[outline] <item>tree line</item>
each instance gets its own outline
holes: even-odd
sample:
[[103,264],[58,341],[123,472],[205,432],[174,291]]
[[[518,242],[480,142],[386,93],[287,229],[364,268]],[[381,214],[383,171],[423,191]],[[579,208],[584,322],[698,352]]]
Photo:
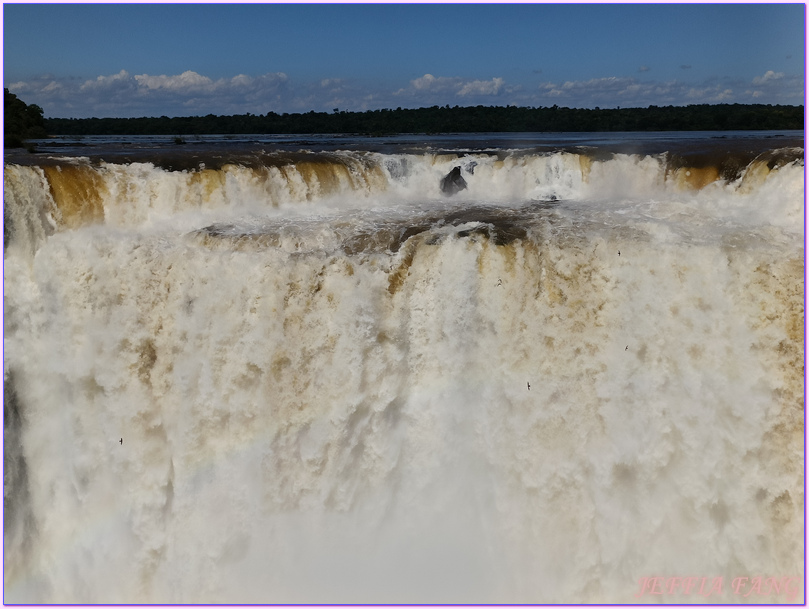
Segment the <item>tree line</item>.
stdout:
[[43,116],[43,109],[35,104],[28,105],[4,87],[4,148],[13,148],[22,147],[25,140],[47,137],[48,133]]
[[[21,111],[14,125],[23,125],[17,132],[28,137],[41,137],[33,134],[68,135],[189,135],[218,134],[335,134],[339,133],[377,135],[404,133],[521,132],[696,131],[804,129],[804,106],[749,104],[703,104],[685,106],[649,106],[645,108],[587,109],[560,107],[508,107],[486,106],[463,107],[437,106],[415,109],[388,109],[359,112],[339,111],[327,112],[247,114],[222,116],[214,115],[182,117],[98,118],[75,119],[51,118],[40,121],[42,109],[35,105]],[[6,90],[6,139],[9,125],[9,94]]]
[[129,118],[45,119],[45,127],[50,134],[69,135],[169,135],[226,134],[327,134],[346,133],[369,134],[474,132],[550,132],[737,130],[804,129],[804,106],[724,104],[714,105],[703,104],[684,106],[650,106],[646,108],[584,109],[561,107],[507,107],[485,106],[463,107],[437,106],[415,109],[388,109],[359,112],[339,111],[327,112],[247,114],[225,116],[155,117]]

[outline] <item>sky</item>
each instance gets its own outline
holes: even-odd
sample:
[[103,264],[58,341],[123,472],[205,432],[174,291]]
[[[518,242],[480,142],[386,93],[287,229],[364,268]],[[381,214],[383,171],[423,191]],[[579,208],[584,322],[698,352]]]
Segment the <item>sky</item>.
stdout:
[[806,5],[800,4],[41,4],[3,4],[3,85],[25,102],[39,104],[48,118],[224,115],[346,110],[351,111],[434,106],[554,106],[602,108],[724,103],[804,104]]

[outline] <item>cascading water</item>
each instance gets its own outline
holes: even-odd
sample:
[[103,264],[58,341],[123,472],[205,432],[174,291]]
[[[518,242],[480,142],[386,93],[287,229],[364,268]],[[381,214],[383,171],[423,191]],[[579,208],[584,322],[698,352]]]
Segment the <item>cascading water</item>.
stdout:
[[[720,165],[687,167],[667,155],[500,152],[495,154],[273,153],[194,166],[174,171],[149,162],[109,163],[73,156],[5,166],[4,350],[4,578],[6,603],[289,603],[803,602],[804,313],[803,150],[779,150],[748,160],[731,176]],[[458,165],[469,187],[451,198],[440,195],[439,180]]]

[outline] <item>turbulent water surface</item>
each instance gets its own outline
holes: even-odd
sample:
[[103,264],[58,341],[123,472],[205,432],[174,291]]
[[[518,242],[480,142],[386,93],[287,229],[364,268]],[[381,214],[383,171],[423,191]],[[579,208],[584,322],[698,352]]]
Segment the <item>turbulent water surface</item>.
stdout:
[[[5,602],[74,603],[339,602],[343,603],[802,602],[804,569],[804,133],[780,134],[475,135],[458,137],[189,139],[129,138],[45,142],[37,154],[6,155],[4,171],[4,580]],[[450,197],[438,185],[457,166],[467,187]]]

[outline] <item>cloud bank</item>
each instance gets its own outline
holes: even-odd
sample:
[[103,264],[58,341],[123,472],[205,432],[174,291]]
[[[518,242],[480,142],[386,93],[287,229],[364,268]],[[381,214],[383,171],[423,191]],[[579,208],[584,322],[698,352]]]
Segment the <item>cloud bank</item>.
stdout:
[[[241,74],[228,78],[214,79],[190,70],[174,75],[131,74],[123,70],[115,74],[98,76],[94,79],[58,78],[48,75],[5,85],[27,103],[36,103],[43,108],[47,117],[78,118],[93,117],[184,116],[215,114],[233,114],[279,112],[331,111],[335,108],[357,111],[401,107],[420,107],[436,105],[562,106],[588,108],[711,103],[803,104],[804,77],[769,71],[750,80],[712,79],[700,82],[678,80],[662,81],[615,76],[579,81],[547,82],[531,85],[510,83],[500,76],[478,79],[426,74],[397,87],[375,85],[349,79],[327,78],[314,82],[298,81],[281,72],[252,76]],[[649,69],[642,66],[640,73]]]

